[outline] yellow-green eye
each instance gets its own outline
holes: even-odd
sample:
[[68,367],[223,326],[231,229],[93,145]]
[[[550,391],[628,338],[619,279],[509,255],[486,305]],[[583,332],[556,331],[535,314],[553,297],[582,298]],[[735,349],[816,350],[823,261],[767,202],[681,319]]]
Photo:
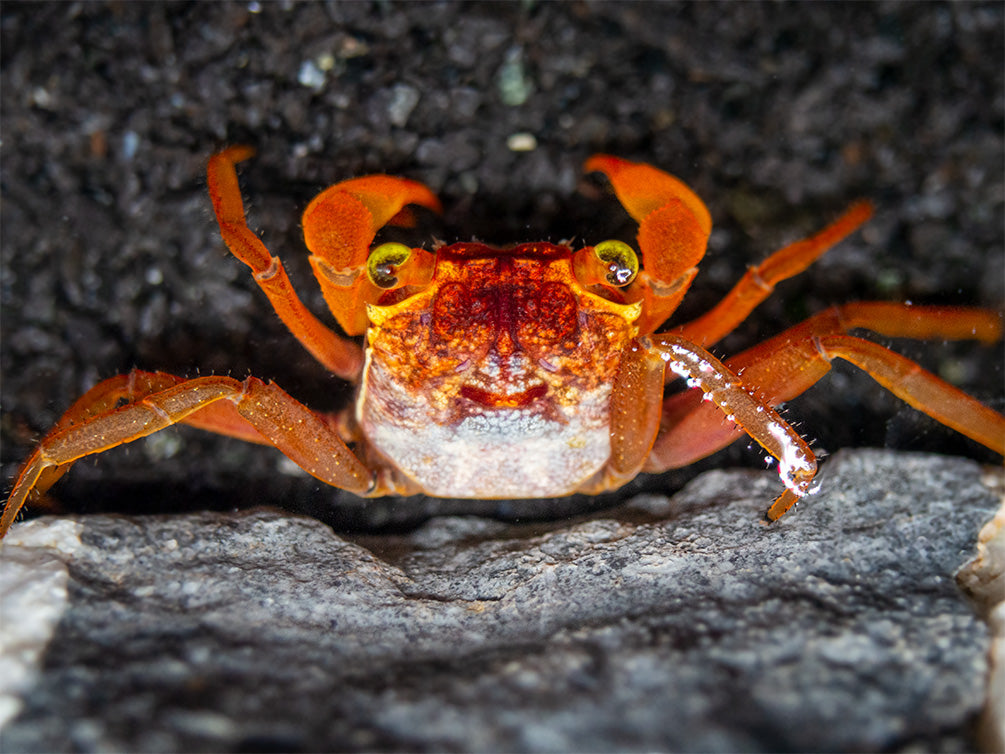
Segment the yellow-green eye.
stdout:
[[606,268],[606,284],[616,287],[624,287],[631,283],[637,275],[639,267],[638,258],[633,249],[625,243],[615,240],[608,240],[596,245],[593,250],[597,258]]
[[394,288],[398,283],[397,270],[408,261],[412,253],[411,248],[399,243],[384,243],[371,251],[367,261],[367,272],[370,279],[376,286],[385,289]]

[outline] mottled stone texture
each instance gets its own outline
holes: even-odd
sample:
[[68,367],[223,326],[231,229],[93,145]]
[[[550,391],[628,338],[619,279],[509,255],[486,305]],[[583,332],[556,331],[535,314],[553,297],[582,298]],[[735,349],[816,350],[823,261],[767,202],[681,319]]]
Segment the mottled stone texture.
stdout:
[[[349,393],[290,338],[243,266],[226,253],[210,211],[203,172],[208,155],[225,144],[251,143],[259,153],[241,172],[252,225],[283,262],[308,305],[330,322],[307,262],[298,219],[310,199],[327,184],[369,172],[391,172],[427,182],[444,199],[445,215],[402,239],[489,242],[634,240],[634,227],[602,183],[580,175],[582,161],[596,150],[647,161],[681,176],[708,202],[715,226],[706,260],[677,321],[701,313],[768,252],[825,224],[859,196],[874,199],[878,212],[869,226],[777,292],[715,353],[728,356],[832,304],[858,299],[906,300],[931,304],[1005,305],[1002,198],[1005,8],[999,3],[920,4],[422,3],[24,3],[8,0],[0,6],[0,173],[3,204],[0,228],[0,450],[5,478],[72,401],[98,380],[136,367],[188,375],[214,373],[275,379],[286,391],[322,410],[344,405]],[[79,465],[56,490],[68,510],[203,510],[271,503],[352,520],[340,496],[291,471],[276,452],[191,431],[167,433]],[[862,445],[963,454],[989,462],[995,457],[908,409],[851,366],[840,363],[819,387],[789,405],[787,415],[826,451]],[[897,342],[894,347],[1003,409],[1001,347]],[[703,467],[760,466],[760,451],[741,442]],[[518,133],[533,135],[537,149],[513,152],[506,144]],[[652,489],[680,488],[694,470],[659,479]]]
[[[61,619],[17,699],[23,706],[2,732],[5,751],[128,750],[132,751],[363,750],[551,751],[626,750],[957,750],[974,748],[975,720],[984,703],[989,634],[954,582],[954,572],[973,554],[978,530],[994,511],[999,497],[973,462],[919,454],[862,451],[837,454],[823,472],[823,490],[773,526],[762,524],[761,513],[779,485],[769,472],[709,472],[672,497],[644,494],[592,518],[520,525],[464,516],[440,517],[407,534],[341,538],[316,521],[270,510],[173,516],[75,518],[76,539],[57,533],[67,520],[46,518],[15,529],[3,552],[6,574],[11,560],[65,563],[69,578]],[[42,527],[53,527],[53,547],[46,547]],[[52,580],[49,567],[40,569],[43,590]]]
[[[224,144],[251,143],[259,153],[240,173],[252,224],[284,264],[309,307],[327,317],[303,249],[298,215],[327,184],[364,173],[389,172],[425,181],[445,200],[443,220],[426,217],[406,242],[634,239],[634,228],[601,182],[580,176],[581,163],[596,150],[654,163],[694,185],[715,218],[709,252],[677,322],[707,310],[754,261],[821,226],[859,196],[876,202],[875,220],[765,302],[715,353],[732,354],[832,304],[858,298],[1003,307],[1003,120],[1005,9],[1000,3],[773,4],[569,3],[5,3],[0,4],[0,459],[5,480],[76,396],[100,379],[136,367],[182,374],[256,374],[322,411],[345,405],[351,390],[313,363],[277,320],[245,268],[222,247],[205,192],[204,161]],[[42,524],[37,539],[67,543],[57,550],[4,548],[5,605],[45,605],[5,656],[41,677],[0,671],[0,716],[15,714],[0,736],[5,750],[142,749],[952,749],[973,748],[969,724],[981,705],[986,634],[954,592],[952,577],[991,506],[969,462],[867,453],[829,459],[824,493],[772,528],[758,522],[778,486],[745,442],[689,469],[641,479],[617,495],[541,502],[361,501],[318,486],[271,450],[181,429],[79,463],[55,489],[56,505],[68,512],[229,512],[167,519],[83,517]],[[837,365],[823,382],[784,410],[824,454],[863,444],[1001,460],[909,410],[849,365]],[[895,342],[890,345],[1002,409],[1001,346]],[[310,512],[336,528],[281,513],[229,514],[263,504]],[[666,502],[701,470],[759,466],[706,477]],[[555,524],[558,514],[592,516]]]

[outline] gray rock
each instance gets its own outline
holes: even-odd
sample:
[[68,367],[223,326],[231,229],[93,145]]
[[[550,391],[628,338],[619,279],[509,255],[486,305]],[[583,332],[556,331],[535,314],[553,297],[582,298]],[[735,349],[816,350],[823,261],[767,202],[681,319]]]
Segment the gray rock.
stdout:
[[[989,659],[988,700],[979,724],[978,741],[984,751],[1005,751],[1005,504],[1003,504],[993,519],[982,528],[978,540],[977,555],[957,573],[957,582],[975,603],[991,629],[993,636]],[[999,474],[990,480],[994,484],[996,479],[999,493],[1005,493],[1005,479]]]
[[[0,704],[6,718],[0,741],[3,751],[128,750],[132,751],[367,750],[566,751],[615,750],[953,750],[974,748],[974,722],[984,703],[989,632],[954,584],[954,574],[973,552],[979,528],[995,511],[999,496],[973,461],[931,455],[845,450],[824,464],[821,491],[771,527],[761,520],[779,485],[773,473],[746,471],[707,472],[671,498],[647,494],[587,518],[520,525],[464,515],[435,518],[408,534],[341,538],[317,521],[272,510],[175,516],[49,518],[18,525],[3,546],[0,582],[5,601],[3,664],[22,668],[16,684],[8,678]],[[14,626],[35,626],[14,640]]]

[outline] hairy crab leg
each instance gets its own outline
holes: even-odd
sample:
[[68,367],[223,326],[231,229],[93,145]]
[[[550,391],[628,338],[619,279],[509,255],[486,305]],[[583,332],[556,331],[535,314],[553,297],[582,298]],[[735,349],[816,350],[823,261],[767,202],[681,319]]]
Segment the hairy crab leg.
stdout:
[[[160,373],[141,373],[106,380],[80,399],[51,433],[46,436],[24,464],[0,518],[0,536],[4,535],[33,490],[45,491],[73,461],[140,438],[180,422],[244,438],[249,426],[258,434],[257,442],[273,445],[309,473],[327,484],[361,494],[373,487],[374,476],[344,443],[331,422],[305,407],[274,384],[250,377],[242,382],[229,377],[213,376],[185,380]],[[135,379],[139,385],[131,403],[116,408],[111,398],[128,388],[123,377]],[[227,411],[213,412],[212,405],[226,400],[236,411],[236,418]],[[94,399],[88,406],[82,403],[90,395]]]
[[[109,378],[95,385],[76,401],[64,414],[48,434],[52,435],[91,416],[107,412],[142,399],[151,394],[185,382],[188,379],[162,372],[148,372],[135,369],[128,373]],[[219,434],[258,444],[269,444],[255,428],[239,414],[235,405],[229,401],[219,401],[207,405],[183,418],[182,423]]]
[[769,296],[778,283],[802,272],[827,251],[863,225],[872,215],[872,206],[867,202],[857,202],[844,212],[841,216],[818,233],[790,244],[772,254],[760,264],[750,268],[729,293],[710,311],[698,318],[671,330],[694,342],[710,346],[731,332],[762,302]]
[[[726,361],[727,366],[756,388],[760,398],[773,407],[802,393],[828,372],[832,358],[842,358],[852,362],[910,405],[995,451],[1005,455],[1005,418],[906,358],[872,342],[844,334],[857,326],[895,337],[941,338],[952,339],[973,338],[992,343],[1001,336],[1001,321],[995,313],[983,310],[949,307],[919,307],[888,303],[860,302],[832,308]],[[645,464],[644,471],[657,472],[688,465],[724,447],[743,435],[743,428],[722,420],[721,413],[701,401],[701,397],[689,391],[671,396],[664,401],[661,426],[665,428],[657,440]]]
[[[152,392],[177,384],[181,379],[168,374],[133,371],[128,374],[120,375],[105,380],[95,385],[73,403],[47,434],[46,438],[54,436],[69,427],[97,414],[106,413],[117,407],[121,400],[130,403]],[[72,462],[60,465],[48,467],[41,472],[33,488],[35,495],[42,495],[72,467]],[[22,469],[29,463],[24,462]]]
[[272,256],[257,235],[248,227],[236,173],[235,165],[253,155],[254,149],[240,146],[230,148],[211,157],[207,169],[207,178],[210,197],[223,239],[232,253],[252,269],[255,281],[266,295],[279,317],[291,332],[313,356],[329,370],[344,379],[356,381],[362,367],[363,355],[359,345],[338,335],[318,320],[303,304],[293,287],[279,259]]
[[674,334],[660,334],[651,337],[661,357],[666,361],[669,370],[686,379],[689,387],[701,390],[703,399],[716,406],[729,422],[735,423],[777,460],[780,477],[786,488],[769,509],[768,517],[773,521],[782,515],[800,498],[808,493],[817,468],[814,455],[802,437],[783,420],[768,403],[743,384],[740,377],[703,349]]

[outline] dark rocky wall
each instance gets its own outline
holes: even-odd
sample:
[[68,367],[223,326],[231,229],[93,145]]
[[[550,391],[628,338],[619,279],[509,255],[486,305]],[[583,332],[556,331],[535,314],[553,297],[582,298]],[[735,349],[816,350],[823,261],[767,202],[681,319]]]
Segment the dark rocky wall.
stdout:
[[[717,229],[683,316],[704,311],[751,265],[782,244],[822,226],[858,196],[876,201],[876,220],[801,277],[785,284],[718,352],[725,354],[755,342],[832,303],[864,298],[1003,307],[1003,10],[1001,4],[931,4],[333,3],[160,3],[5,3],[0,11],[2,54],[2,429],[4,478],[76,396],[100,379],[136,367],[191,375],[215,372],[271,378],[314,407],[336,407],[349,398],[346,386],[328,375],[288,336],[243,266],[227,254],[211,216],[203,172],[206,156],[227,143],[252,143],[260,153],[242,172],[252,224],[286,264],[304,298],[320,313],[324,303],[308,270],[298,216],[311,197],[327,184],[365,172],[385,171],[424,180],[443,197],[447,213],[418,238],[508,240],[632,238],[633,227],[598,182],[580,177],[583,158],[599,150],[654,163],[685,178],[709,204]],[[181,430],[81,464],[58,489],[68,508],[90,508],[98,490],[116,507],[177,508],[180,498],[199,508],[270,501],[303,507],[337,499],[335,493],[285,473],[277,453]],[[787,413],[823,452],[861,445],[944,451],[990,460],[990,454],[911,411],[845,364]],[[1002,408],[1001,347],[906,343],[897,347]],[[761,465],[760,452],[740,444],[703,466]],[[507,148],[509,137],[531,133],[538,147],[526,153]],[[643,483],[675,489],[691,471]]]

